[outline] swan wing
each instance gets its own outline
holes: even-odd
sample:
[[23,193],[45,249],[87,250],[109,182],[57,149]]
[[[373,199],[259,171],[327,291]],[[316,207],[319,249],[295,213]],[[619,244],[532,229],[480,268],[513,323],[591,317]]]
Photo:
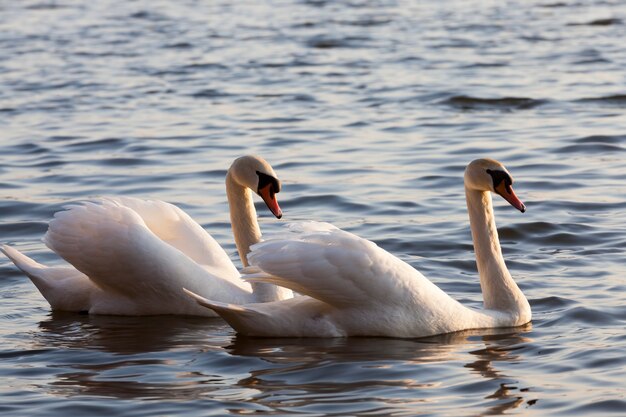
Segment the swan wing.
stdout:
[[[250,291],[248,284],[226,278],[212,273],[178,248],[156,234],[136,211],[113,200],[104,199],[98,201],[69,206],[63,211],[56,213],[44,238],[46,245],[84,274],[101,289],[128,297],[140,303],[144,300],[146,304],[155,301],[163,305],[186,297],[182,291],[183,286],[203,295],[216,299],[238,300]],[[164,237],[164,230],[158,231]],[[151,307],[158,312],[158,306]],[[163,297],[173,298],[166,301]]]
[[240,274],[228,255],[217,241],[184,211],[175,205],[157,200],[147,200],[131,197],[111,197],[111,198],[95,200],[101,202],[107,200],[129,208],[139,215],[147,226],[154,234],[165,242],[184,253],[195,262],[206,267],[211,272],[225,278],[238,279]]
[[449,298],[446,294],[407,263],[392,255],[372,242],[340,229],[326,223],[308,222],[301,224],[289,225],[288,232],[275,239],[270,239],[253,246],[249,259],[252,264],[260,268],[266,275],[255,275],[245,278],[249,281],[267,282],[286,287],[337,307],[352,307],[381,305],[408,306],[432,301],[442,297]]

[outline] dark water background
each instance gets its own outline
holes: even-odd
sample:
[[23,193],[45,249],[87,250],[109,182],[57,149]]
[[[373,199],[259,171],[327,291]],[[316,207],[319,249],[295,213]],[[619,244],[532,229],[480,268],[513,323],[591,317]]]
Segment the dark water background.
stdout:
[[[179,204],[217,238],[235,259],[223,182],[226,168],[234,157],[257,152],[271,162],[285,184],[280,196],[286,220],[327,220],[370,239],[409,262],[463,303],[480,307],[481,296],[476,274],[462,186],[463,166],[475,157],[488,156],[502,160],[515,177],[517,192],[529,209],[525,215],[497,202],[496,214],[508,266],[531,302],[535,320],[525,328],[455,334],[422,340],[361,338],[328,340],[250,339],[238,338],[222,320],[172,317],[133,318],[53,313],[31,283],[5,259],[0,259],[0,414],[8,416],[320,415],[467,416],[511,414],[544,416],[626,415],[626,3],[620,0],[448,1],[114,1],[49,1],[0,1],[0,239],[49,264],[61,263],[40,241],[51,215],[66,203],[91,196],[118,194],[157,198]],[[272,232],[282,224],[260,210],[263,231]]]

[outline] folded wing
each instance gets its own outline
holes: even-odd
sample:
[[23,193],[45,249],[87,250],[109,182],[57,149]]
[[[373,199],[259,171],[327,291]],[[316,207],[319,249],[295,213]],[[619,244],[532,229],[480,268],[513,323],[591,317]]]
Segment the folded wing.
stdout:
[[185,212],[175,205],[157,200],[146,200],[130,197],[114,197],[107,200],[129,208],[139,215],[150,230],[159,238],[184,253],[195,262],[209,268],[213,273],[238,279],[239,274],[234,264],[219,243]]
[[249,278],[248,280],[274,283],[312,297],[338,307],[350,307],[383,305],[413,305],[434,296],[442,296],[448,299],[447,295],[407,263],[392,255],[372,242],[336,228],[326,223],[307,222],[303,224],[290,225],[290,232],[276,239],[271,239],[253,246],[249,258],[250,262],[269,275]]
[[[43,240],[49,247],[83,273],[100,288],[137,299],[141,297],[161,297],[165,294],[172,294],[173,298],[183,297],[182,286],[191,289],[204,295],[220,299],[226,295],[236,294],[238,289],[249,292],[248,286],[240,283],[238,272],[221,247],[180,209],[166,203],[124,198],[120,199],[102,199],[77,205],[68,206],[66,210],[56,213]],[[215,263],[207,266],[207,259]],[[206,294],[207,288],[211,288],[211,294]]]

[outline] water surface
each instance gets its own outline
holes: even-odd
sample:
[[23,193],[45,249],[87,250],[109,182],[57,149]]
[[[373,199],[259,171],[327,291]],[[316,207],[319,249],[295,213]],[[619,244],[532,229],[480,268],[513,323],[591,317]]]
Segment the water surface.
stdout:
[[118,415],[391,415],[467,416],[504,414],[566,416],[625,414],[626,375],[626,91],[624,87],[626,6],[622,1],[312,1],[272,1],[88,2],[27,0],[0,4],[0,239],[53,266],[63,263],[40,242],[52,214],[70,201],[110,194],[156,198],[179,204],[219,240],[236,262],[223,183],[226,168],[237,155],[259,153],[272,163],[285,185],[279,196],[286,217],[279,222],[258,205],[262,229],[269,234],[287,220],[325,220],[372,240],[413,265],[462,303],[479,308],[481,302],[462,187],[463,166],[476,157],[489,156],[503,161],[516,179],[516,191],[529,209],[523,216],[502,202],[495,209],[506,262],[533,306],[534,322],[521,328],[471,332],[414,340],[367,338],[341,339],[249,339],[238,337],[222,320],[179,317],[116,317],[53,313],[32,284],[4,258],[0,259],[0,378],[0,413],[13,416]]

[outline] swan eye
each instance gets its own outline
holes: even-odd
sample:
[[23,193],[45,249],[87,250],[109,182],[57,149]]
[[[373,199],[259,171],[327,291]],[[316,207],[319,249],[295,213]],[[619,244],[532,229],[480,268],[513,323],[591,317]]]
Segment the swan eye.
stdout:
[[257,193],[259,193],[261,189],[265,188],[269,185],[271,185],[271,190],[272,194],[280,192],[280,181],[276,178],[270,175],[257,171],[256,172],[259,178]]
[[492,177],[493,185],[493,190],[497,190],[498,186],[504,181],[506,191],[510,194],[512,191],[511,187],[512,185],[512,180],[510,176],[507,172],[499,170],[495,170],[487,169],[486,172]]

